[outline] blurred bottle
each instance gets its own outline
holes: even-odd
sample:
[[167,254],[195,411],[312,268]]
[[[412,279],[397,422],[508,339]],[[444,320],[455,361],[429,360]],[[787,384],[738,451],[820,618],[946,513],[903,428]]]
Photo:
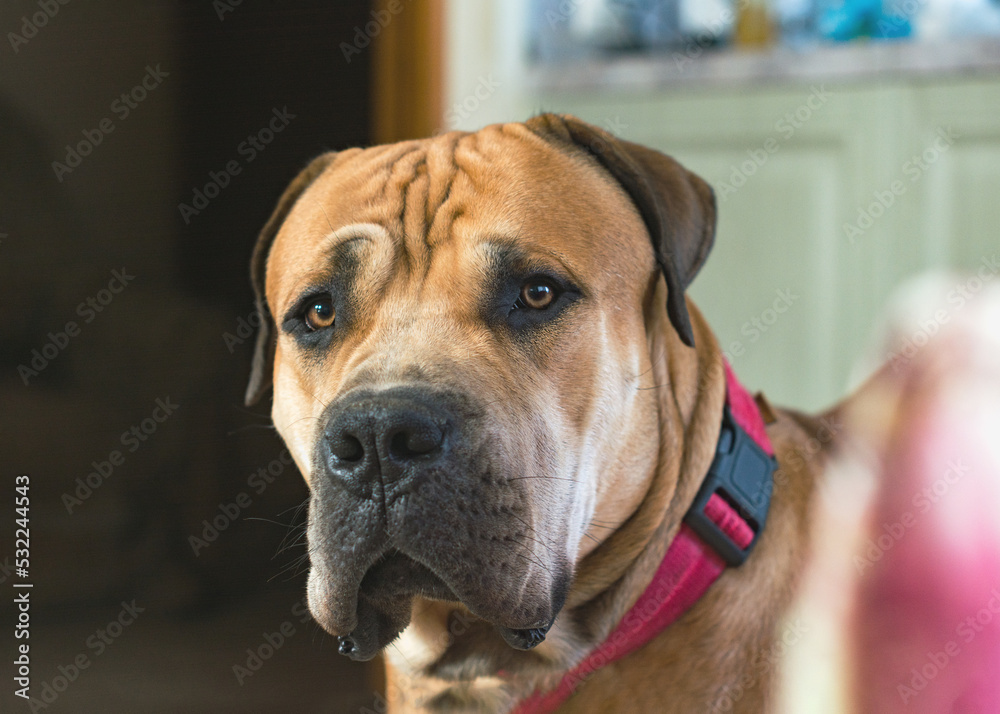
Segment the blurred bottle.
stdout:
[[773,44],[776,40],[776,33],[771,17],[769,3],[765,0],[746,0],[737,3],[736,27],[734,41],[737,47],[760,48]]

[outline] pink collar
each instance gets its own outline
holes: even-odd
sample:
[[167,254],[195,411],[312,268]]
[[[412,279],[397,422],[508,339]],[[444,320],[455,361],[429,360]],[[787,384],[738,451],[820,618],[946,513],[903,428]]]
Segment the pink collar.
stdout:
[[603,643],[596,648],[579,664],[567,673],[554,689],[542,693],[536,692],[519,704],[513,714],[546,714],[557,710],[594,671],[641,648],[685,613],[721,575],[727,565],[738,566],[745,560],[764,527],[772,489],[772,475],[777,465],[762,417],[754,400],[737,380],[728,363],[724,363],[726,376],[727,396],[717,453],[695,501],[648,587]]

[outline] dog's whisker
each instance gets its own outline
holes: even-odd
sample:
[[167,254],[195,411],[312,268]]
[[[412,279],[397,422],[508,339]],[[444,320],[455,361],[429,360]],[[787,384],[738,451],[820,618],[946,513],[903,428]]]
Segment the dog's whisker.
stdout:
[[[306,536],[306,530],[303,523],[302,527],[297,526],[286,533],[285,536],[278,545],[278,552],[274,555],[279,555],[295,545],[299,545]],[[292,538],[296,539],[291,543],[289,542]]]
[[286,528],[294,528],[297,526],[292,523],[283,523],[275,520],[262,517],[247,516],[243,520],[252,521],[259,521],[271,524],[280,526]]
[[267,414],[263,414],[245,407],[238,406],[234,406],[234,410],[245,416],[247,416],[269,422],[271,422],[271,417]]
[[295,571],[290,574],[286,580],[290,580],[298,576],[302,571],[298,569],[309,559],[305,556],[300,556],[270,577],[267,582],[270,582],[290,571]]
[[282,515],[294,509],[293,520],[298,517],[301,512],[308,504],[310,500],[308,496],[307,498],[297,505],[296,506],[292,506],[278,513],[278,515]]
[[508,479],[508,481],[531,480],[552,480],[569,481],[575,483],[581,483],[576,479],[567,477],[545,476],[521,476]]
[[[555,551],[552,550],[552,548],[540,540],[532,537],[525,533],[524,536],[544,547],[548,550],[551,554],[556,555]],[[537,533],[537,530],[523,519],[513,513],[509,514],[519,521],[527,527],[533,531]]]
[[289,428],[297,424],[302,421],[309,420],[314,420],[318,421],[319,417],[311,415],[308,415],[295,420],[287,425]]
[[225,436],[233,436],[239,433],[251,430],[263,429],[271,431],[276,428],[272,424],[248,424],[233,429],[227,432]]
[[526,561],[535,565],[550,575],[553,575],[551,570],[547,567],[540,561],[525,555],[512,550],[512,554],[518,557],[520,557]]
[[273,557],[277,557],[290,550],[304,545],[307,539],[306,533],[302,533],[296,540],[280,547]]
[[607,526],[597,523],[592,522],[589,524],[595,528],[605,528],[611,531],[618,530],[617,526]]

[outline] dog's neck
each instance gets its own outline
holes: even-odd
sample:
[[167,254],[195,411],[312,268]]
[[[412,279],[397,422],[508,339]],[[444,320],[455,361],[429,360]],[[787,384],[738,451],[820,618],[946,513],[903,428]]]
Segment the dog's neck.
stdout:
[[393,712],[444,711],[452,707],[465,711],[503,711],[534,690],[550,688],[609,634],[649,585],[697,492],[715,454],[726,390],[724,365],[717,343],[698,310],[688,303],[696,338],[696,350],[683,346],[663,314],[652,317],[663,324],[651,325],[649,343],[653,383],[660,386],[658,404],[660,429],[657,464],[646,495],[629,519],[580,562],[566,606],[542,645],[529,652],[518,652],[506,646],[489,626],[454,604],[415,600],[412,624],[387,652],[387,696]]

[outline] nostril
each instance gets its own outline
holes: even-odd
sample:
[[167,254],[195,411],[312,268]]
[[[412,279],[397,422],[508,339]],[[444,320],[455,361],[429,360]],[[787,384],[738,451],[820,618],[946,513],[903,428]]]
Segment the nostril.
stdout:
[[430,454],[441,448],[443,440],[443,432],[435,426],[428,424],[418,428],[402,429],[393,434],[389,442],[389,455],[393,458],[399,460],[407,460]]
[[364,456],[364,448],[359,440],[355,437],[349,434],[343,434],[338,437],[330,440],[330,453],[338,460],[348,462],[356,462],[361,460]]

